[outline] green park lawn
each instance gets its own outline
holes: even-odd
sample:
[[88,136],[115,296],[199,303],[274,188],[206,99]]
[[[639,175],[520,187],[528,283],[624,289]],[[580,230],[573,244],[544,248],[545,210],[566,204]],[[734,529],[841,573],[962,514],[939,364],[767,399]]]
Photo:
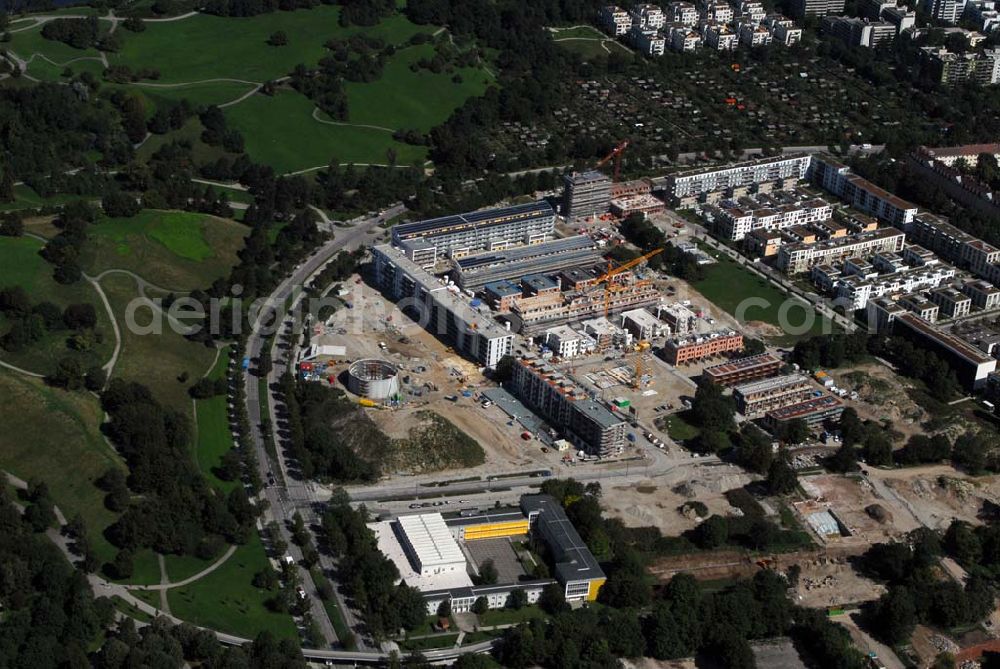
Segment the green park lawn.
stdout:
[[[218,478],[212,470],[219,465],[224,454],[233,448],[233,437],[229,428],[228,411],[228,400],[226,395],[218,395],[210,398],[195,401],[197,420],[196,461],[203,475],[216,487],[226,493],[238,485],[239,481],[225,481]],[[207,378],[215,379],[225,378],[229,361],[229,348],[220,351],[218,358]]]
[[767,304],[749,306],[741,311],[740,317],[745,321],[758,321],[782,328],[781,309],[785,302],[790,303],[786,309],[787,321],[792,328],[800,328],[810,323],[806,332],[789,331],[776,338],[786,342],[802,337],[821,333],[824,328],[832,325],[827,318],[821,316],[809,305],[798,298],[790,297],[761,277],[751,272],[725,256],[718,256],[715,264],[705,266],[705,278],[692,284],[707,299],[730,314],[737,315],[746,300],[764,300]]
[[213,349],[187,339],[168,325],[165,317],[158,331],[151,327],[154,315],[150,308],[143,307],[136,310],[134,320],[139,329],[128,327],[124,316],[129,303],[138,296],[135,280],[127,275],[113,274],[102,279],[101,284],[118,319],[123,341],[122,350],[112,377],[142,383],[148,387],[159,402],[192,418],[192,407],[188,389],[212,364],[216,353]]
[[[452,74],[444,73],[436,74],[422,68],[414,72],[409,67],[422,58],[431,59],[434,55],[434,45],[425,44],[400,50],[387,63],[380,79],[371,83],[347,83],[346,88],[348,99],[349,122],[387,127],[393,129],[414,128],[425,132],[447,120],[451,113],[470,97],[482,95],[493,79],[483,68],[459,68]],[[462,80],[459,84],[451,80],[457,74]]]
[[269,631],[279,638],[297,638],[297,632],[290,615],[268,611],[264,603],[274,593],[254,588],[251,584],[254,574],[268,566],[268,560],[258,536],[254,531],[246,545],[240,546],[232,556],[216,570],[190,585],[167,591],[172,614],[186,621],[252,639],[261,631]]
[[671,439],[677,442],[685,442],[696,438],[700,433],[699,428],[687,421],[686,412],[671,415],[665,419],[666,430]]
[[[410,23],[403,15],[396,15],[371,28],[345,27],[339,26],[339,6],[322,5],[311,9],[277,12],[245,18],[221,17],[205,14],[174,22],[148,23],[145,31],[137,34],[125,33],[124,45],[120,52],[109,57],[112,64],[122,64],[133,68],[152,67],[159,69],[162,75],[157,83],[195,82],[218,78],[236,79],[261,83],[287,75],[297,64],[314,65],[325,55],[324,43],[330,39],[340,39],[360,32],[385,39],[388,43],[401,44],[414,34],[428,30]],[[283,30],[289,37],[287,46],[271,47],[266,44],[270,34]]]
[[523,622],[546,617],[545,612],[540,609],[536,604],[529,606],[525,606],[520,609],[507,608],[490,610],[483,614],[477,616],[479,623],[479,627],[489,627],[499,625],[517,624]]
[[82,263],[88,274],[95,275],[109,269],[124,269],[135,273],[153,284],[166,289],[184,291],[207,287],[217,278],[226,274],[237,261],[237,254],[248,231],[246,227],[233,221],[192,212],[145,210],[134,217],[125,219],[104,219],[89,227],[89,238],[82,254]]
[[226,116],[232,127],[240,131],[245,138],[247,151],[253,159],[271,165],[278,173],[283,173],[327,166],[334,157],[341,163],[387,163],[389,149],[395,151],[397,164],[406,165],[424,161],[426,154],[425,147],[410,146],[392,139],[391,133],[382,130],[321,123],[312,117],[314,106],[309,99],[295,91],[281,90],[272,97],[256,95],[238,105],[226,109]]
[[575,26],[566,28],[554,28],[552,34],[554,40],[573,39],[579,39],[583,38],[590,39],[607,39],[607,36],[595,28],[588,26]]
[[96,398],[88,394],[70,393],[45,386],[40,380],[31,379],[6,370],[0,370],[0,426],[0,467],[25,480],[37,478],[46,482],[55,503],[69,520],[79,513],[86,523],[90,544],[101,561],[111,561],[117,550],[103,537],[103,532],[118,517],[104,506],[104,494],[94,483],[110,467],[125,467],[112,448],[103,438],[99,429],[104,416]]
[[151,117],[159,107],[176,103],[184,98],[196,108],[203,106],[220,105],[234,100],[253,89],[255,85],[233,81],[210,81],[178,85],[160,86],[156,83],[118,84],[106,84],[107,88],[113,90],[120,89],[129,91],[140,96],[144,99],[148,113]]
[[[50,372],[59,358],[70,357],[78,360],[84,368],[97,364],[103,364],[110,358],[114,343],[113,332],[108,315],[92,285],[83,280],[71,285],[59,285],[53,278],[53,267],[38,254],[44,243],[31,237],[0,237],[0,288],[16,285],[25,289],[34,303],[49,301],[62,308],[75,303],[88,303],[94,306],[98,319],[95,337],[89,350],[79,351],[70,349],[66,344],[71,332],[67,330],[59,330],[48,333],[39,341],[16,353],[0,349],[0,360],[34,372],[44,374]],[[0,314],[0,334],[6,333],[8,326],[5,318]]]
[[37,208],[48,205],[60,205],[73,200],[80,198],[76,196],[63,194],[45,198],[40,195],[34,190],[28,186],[22,184],[14,187],[14,202],[8,202],[0,203],[0,212],[12,211]]
[[[25,60],[30,60],[33,55],[37,54],[36,60],[47,60],[59,67],[59,71],[66,65],[73,65],[72,61],[84,58],[100,59],[100,53],[96,48],[78,49],[59,41],[49,40],[42,36],[41,26],[29,29],[11,33],[11,41],[5,45],[6,49]],[[101,21],[101,29],[106,30],[109,24]]]

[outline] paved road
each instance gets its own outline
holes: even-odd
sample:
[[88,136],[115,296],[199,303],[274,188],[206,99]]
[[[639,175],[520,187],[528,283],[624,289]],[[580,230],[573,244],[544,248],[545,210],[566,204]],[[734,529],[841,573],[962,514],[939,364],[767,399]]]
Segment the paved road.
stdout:
[[[301,551],[292,541],[286,523],[297,510],[302,510],[307,523],[312,518],[311,509],[317,498],[312,484],[289,477],[289,465],[280,447],[277,459],[272,460],[267,452],[260,425],[263,418],[268,417],[272,426],[277,425],[273,393],[268,392],[263,405],[258,393],[258,376],[246,372],[244,379],[248,414],[253,439],[256,446],[262,481],[267,481],[269,472],[278,480],[277,485],[265,488],[263,494],[269,503],[266,521],[277,520],[291,556],[297,561],[301,560]],[[246,356],[258,360],[268,339],[261,334],[261,325],[267,323],[276,308],[284,314],[286,300],[303,286],[339,252],[370,243],[374,235],[381,233],[380,224],[403,211],[402,205],[398,205],[373,218],[357,221],[353,227],[337,229],[334,239],[321,247],[277,287],[269,298],[270,308],[262,310],[247,341]],[[311,613],[328,643],[335,644],[338,639],[309,572],[300,566],[299,571],[303,586],[310,598]],[[277,348],[272,348],[272,368],[267,379],[270,388],[285,371],[285,363],[276,356]],[[337,602],[344,614],[347,623],[353,630],[358,624],[335,583]],[[324,558],[320,566],[330,570],[333,566],[329,558]],[[358,642],[359,649],[366,650],[366,645],[359,635]],[[276,345],[278,337],[271,344]]]
[[[538,485],[546,479],[540,477],[527,475],[521,476],[504,476],[491,480],[470,481],[454,483],[442,488],[418,488],[413,485],[388,487],[383,484],[347,488],[352,501],[361,502],[386,500],[413,496],[415,491],[424,494],[439,492],[446,495],[487,493],[493,490],[503,488],[521,488]],[[649,465],[639,464],[631,466],[627,463],[614,469],[574,469],[567,474],[580,482],[605,481],[630,477],[655,478],[678,470],[702,465],[721,464],[720,458],[714,456],[698,458],[664,458]]]

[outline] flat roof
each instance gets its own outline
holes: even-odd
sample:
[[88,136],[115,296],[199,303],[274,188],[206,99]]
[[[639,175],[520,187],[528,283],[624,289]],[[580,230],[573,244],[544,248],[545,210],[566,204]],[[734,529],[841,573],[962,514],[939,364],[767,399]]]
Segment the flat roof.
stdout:
[[733,392],[742,396],[754,395],[759,393],[805,385],[809,385],[809,379],[803,375],[795,373],[746,383],[738,385],[734,388]]
[[819,397],[809,399],[803,402],[772,410],[767,413],[767,416],[774,420],[790,420],[833,409],[843,404],[840,400],[831,395],[826,394]]
[[705,368],[702,373],[712,376],[719,376],[748,370],[763,366],[770,366],[776,364],[780,365],[782,361],[769,353],[764,353],[753,356],[750,356],[741,358]]
[[457,588],[469,587],[473,585],[471,578],[466,570],[449,571],[442,573],[423,576],[416,572],[393,527],[396,521],[386,520],[368,524],[368,528],[372,530],[375,536],[378,550],[395,564],[400,575],[402,581],[422,592],[446,590]]
[[485,285],[485,289],[490,292],[501,297],[513,295],[518,295],[522,293],[522,289],[510,281],[504,280],[491,282]]
[[543,217],[555,216],[555,212],[547,201],[541,200],[534,202],[452,215],[409,223],[395,225],[392,231],[394,238],[404,240],[410,237],[432,237],[436,234],[447,234],[450,228],[471,226],[486,227],[505,224],[508,217],[516,216],[520,218]]
[[540,243],[514,247],[500,251],[494,251],[461,258],[455,261],[457,268],[463,273],[476,271],[495,266],[527,261],[552,255],[570,254],[574,252],[581,252],[592,251],[595,256],[599,256],[596,243],[589,235],[581,234]]
[[979,350],[964,340],[934,327],[914,314],[906,313],[897,316],[896,321],[903,323],[912,329],[963,358],[970,363],[978,365],[996,362],[996,359],[985,355]]
[[558,287],[558,283],[551,278],[542,274],[533,274],[522,277],[521,281],[523,286],[532,288],[537,291],[546,290]]
[[540,494],[521,496],[521,508],[525,515],[537,514],[535,521],[536,526],[545,526],[541,534],[546,540],[554,558],[556,575],[561,582],[600,579],[606,578],[599,564],[566,515],[562,505],[550,495]]
[[449,291],[445,285],[427,270],[407,258],[404,251],[389,244],[382,244],[372,247],[373,252],[379,253],[403,270],[412,281],[417,284],[437,302],[443,307],[459,318],[478,334],[488,339],[514,336],[494,320],[491,314],[482,314],[470,305],[467,296]]
[[428,513],[403,516],[398,518],[398,524],[423,566],[430,566],[452,564],[459,562],[464,563],[465,557],[444,521],[441,513]]
[[581,413],[589,417],[605,429],[614,427],[624,422],[620,416],[603,405],[592,399],[589,399],[575,402],[576,409]]
[[445,519],[445,523],[449,528],[470,525],[513,522],[527,520],[524,514],[518,507],[504,507],[500,509],[490,510],[477,513],[475,515],[457,516]]

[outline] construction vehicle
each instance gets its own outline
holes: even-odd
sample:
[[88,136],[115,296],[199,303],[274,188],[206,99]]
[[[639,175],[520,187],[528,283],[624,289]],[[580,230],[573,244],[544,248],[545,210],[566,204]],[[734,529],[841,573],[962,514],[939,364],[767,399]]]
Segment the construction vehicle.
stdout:
[[629,144],[629,140],[624,140],[616,145],[608,155],[596,163],[595,168],[600,168],[613,158],[614,162],[612,181],[615,182],[619,181],[621,166],[621,157],[625,150]]

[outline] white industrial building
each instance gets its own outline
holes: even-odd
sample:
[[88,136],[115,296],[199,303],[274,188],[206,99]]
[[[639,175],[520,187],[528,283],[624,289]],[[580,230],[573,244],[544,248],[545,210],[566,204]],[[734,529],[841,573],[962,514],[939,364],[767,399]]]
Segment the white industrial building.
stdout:
[[457,572],[466,574],[466,559],[451,531],[445,523],[440,513],[431,513],[403,516],[397,520],[403,545],[417,574],[421,576],[429,576]]

